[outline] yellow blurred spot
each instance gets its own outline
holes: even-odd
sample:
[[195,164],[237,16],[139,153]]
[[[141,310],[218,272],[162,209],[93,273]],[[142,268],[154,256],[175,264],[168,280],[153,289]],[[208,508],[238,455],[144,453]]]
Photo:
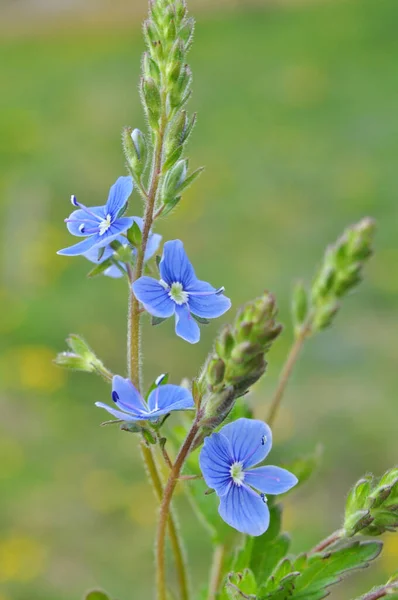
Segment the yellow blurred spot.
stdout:
[[10,438],[6,438],[3,436],[0,440],[0,464],[2,465],[0,471],[0,480],[12,477],[20,471],[24,464],[25,460],[24,454],[21,444]]
[[42,574],[45,568],[46,558],[47,552],[43,545],[37,540],[22,536],[13,536],[4,540],[0,540],[0,582],[13,581],[29,581],[37,577]]
[[40,346],[23,346],[9,349],[0,358],[0,378],[3,384],[7,388],[19,390],[30,390],[51,393],[62,387],[65,379],[65,372],[55,366],[52,362],[56,353],[48,348]]
[[392,534],[387,534],[384,539],[384,549],[381,555],[381,562],[383,569],[387,575],[391,575],[397,569],[398,561],[398,540],[396,535]]
[[152,526],[157,518],[157,511],[158,505],[152,489],[148,484],[143,482],[144,483],[137,483],[130,487],[129,492],[129,515],[134,522],[142,526]]

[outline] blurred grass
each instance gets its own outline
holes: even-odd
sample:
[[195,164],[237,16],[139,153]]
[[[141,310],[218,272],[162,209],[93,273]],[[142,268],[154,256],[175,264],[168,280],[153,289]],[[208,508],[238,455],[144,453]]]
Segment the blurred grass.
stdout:
[[[396,347],[397,271],[397,162],[398,156],[396,0],[351,0],[310,7],[260,9],[200,16],[191,62],[195,77],[195,93],[190,110],[199,110],[199,122],[191,143],[191,166],[207,165],[207,169],[173,217],[158,226],[165,239],[181,237],[200,276],[226,288],[236,306],[267,288],[276,293],[287,330],[271,355],[268,376],[252,396],[259,417],[263,417],[291,339],[287,306],[292,283],[298,276],[309,279],[327,244],[335,239],[346,225],[369,213],[378,220],[377,252],[360,292],[346,302],[333,330],[310,342],[290,385],[275,433],[274,461],[314,448],[320,440],[326,449],[320,476],[287,501],[285,526],[293,530],[294,550],[302,550],[339,525],[346,491],[368,469],[380,473],[397,461]],[[89,266],[84,260],[56,257],[55,251],[71,242],[62,223],[70,209],[68,198],[72,192],[87,204],[105,201],[108,188],[124,168],[118,135],[123,125],[144,126],[136,92],[142,43],[138,25],[131,32],[114,27],[107,30],[65,30],[0,42],[0,120],[1,264],[0,377],[1,385],[0,462],[0,600],[73,600],[88,588],[99,584],[120,598],[149,596],[153,578],[152,539],[156,505],[146,484],[133,437],[97,427],[104,416],[92,406],[96,399],[106,400],[108,392],[101,382],[80,374],[67,375],[49,362],[71,330],[83,334],[114,370],[124,373],[126,289],[125,282],[84,278]],[[202,344],[193,348],[173,336],[171,322],[154,330],[145,325],[146,381],[167,370],[173,382],[194,374],[210,347],[217,323],[204,330]],[[194,570],[194,583],[203,582],[208,564],[208,541],[181,498],[182,524]],[[398,541],[388,537],[386,557],[379,561],[377,573],[354,579],[352,594],[364,591],[367,581],[382,580],[398,563]],[[134,197],[133,213],[140,212],[139,199]]]

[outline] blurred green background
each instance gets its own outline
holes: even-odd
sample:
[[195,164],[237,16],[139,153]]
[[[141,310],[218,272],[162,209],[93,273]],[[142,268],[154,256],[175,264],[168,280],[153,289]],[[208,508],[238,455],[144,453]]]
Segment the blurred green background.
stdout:
[[[276,427],[272,463],[324,446],[324,459],[318,476],[286,501],[284,528],[292,530],[294,551],[302,551],[339,526],[348,487],[368,470],[380,473],[397,462],[397,271],[398,49],[396,0],[348,0],[282,4],[229,2],[196,3],[197,36],[190,58],[194,74],[194,96],[189,109],[199,111],[199,121],[190,144],[191,166],[207,165],[205,173],[187,194],[173,217],[158,224],[164,239],[182,238],[200,277],[225,287],[235,306],[269,288],[276,294],[286,329],[271,354],[268,374],[251,396],[258,417],[264,417],[292,336],[289,320],[289,297],[293,283],[298,277],[310,278],[325,248],[349,224],[368,214],[378,219],[377,250],[360,291],[347,300],[332,330],[309,342],[290,385]],[[94,407],[94,400],[108,401],[108,388],[93,376],[63,372],[50,363],[69,332],[82,333],[113,371],[125,371],[126,282],[85,278],[90,265],[82,258],[57,257],[56,250],[72,243],[62,220],[70,213],[69,195],[74,192],[84,204],[102,204],[113,181],[124,172],[119,132],[124,125],[144,127],[137,91],[142,43],[140,26],[145,0],[68,6],[59,3],[2,3],[0,58],[1,255],[0,320],[0,600],[70,600],[81,597],[84,590],[99,585],[120,599],[149,597],[153,579],[152,542],[157,506],[148,487],[133,436],[98,427],[105,415]],[[194,374],[209,350],[220,321],[203,331],[201,344],[192,347],[174,336],[171,322],[154,329],[145,323],[145,381],[169,370],[173,382]],[[182,526],[197,588],[205,579],[209,560],[208,539],[180,495]],[[387,536],[385,553],[371,572],[350,579],[350,588],[332,593],[334,598],[347,598],[386,578],[398,565],[398,536]],[[137,195],[131,204],[134,215],[141,211]]]

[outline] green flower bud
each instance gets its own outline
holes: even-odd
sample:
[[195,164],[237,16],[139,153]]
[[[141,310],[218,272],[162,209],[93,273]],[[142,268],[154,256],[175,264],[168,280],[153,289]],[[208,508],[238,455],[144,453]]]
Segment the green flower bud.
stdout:
[[142,67],[143,74],[145,78],[152,78],[157,86],[160,86],[161,80],[161,75],[160,70],[157,64],[153,59],[147,51],[143,56]]
[[306,320],[308,315],[309,307],[308,295],[303,283],[302,282],[298,282],[295,287],[293,292],[292,305],[292,314],[293,322],[296,334],[300,331]]
[[157,129],[162,107],[161,104],[161,98],[159,90],[155,82],[152,78],[142,78],[141,83],[141,93],[143,101],[147,114],[150,125],[153,129]]
[[233,326],[224,327],[216,340],[213,352],[208,360],[199,380],[201,389],[210,390],[203,398],[204,418],[202,425],[207,427],[207,431],[221,423],[232,408],[236,399],[245,394],[250,387],[265,373],[267,364],[264,356],[269,349],[272,340],[278,336],[282,327],[274,321],[277,313],[274,297],[266,292],[262,297],[248,303],[239,310]]
[[64,352],[58,354],[54,361],[56,365],[65,368],[72,370],[77,370],[87,372],[91,372],[95,371],[95,367],[93,365],[88,359],[73,353],[69,352]]
[[216,356],[209,361],[206,368],[206,380],[211,387],[217,386],[219,384],[223,382],[225,371],[225,365],[224,361]]
[[129,126],[123,129],[122,136],[123,149],[129,166],[134,176],[140,178],[145,169],[147,162],[147,146],[145,138],[142,132],[137,129],[132,130]]
[[180,160],[174,165],[166,175],[163,183],[162,192],[162,199],[164,203],[167,203],[169,200],[174,198],[184,182],[187,174],[188,162],[187,160]]

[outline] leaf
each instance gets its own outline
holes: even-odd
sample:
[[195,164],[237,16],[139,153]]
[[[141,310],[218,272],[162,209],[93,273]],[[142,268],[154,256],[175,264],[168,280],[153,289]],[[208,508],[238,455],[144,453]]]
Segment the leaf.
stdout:
[[177,197],[164,203],[161,213],[162,216],[165,216],[171,212],[177,205],[181,199],[181,195]]
[[97,265],[91,270],[89,272],[87,275],[88,278],[93,278],[100,275],[104,273],[104,271],[114,264],[113,259],[113,257],[109,257],[108,259]]
[[152,326],[156,326],[162,323],[167,320],[167,319],[159,317],[152,316],[151,318],[151,322]]
[[132,226],[128,229],[127,233],[127,237],[129,241],[133,246],[137,248],[141,246],[142,240],[142,233],[136,221],[134,221]]
[[97,590],[95,590],[90,592],[85,596],[85,600],[111,600],[111,599],[105,592]]
[[201,167],[196,170],[189,176],[185,179],[183,183],[178,187],[178,192],[180,193],[185,190],[191,185],[193,184],[195,180],[199,177],[204,170],[204,167]]
[[[226,600],[230,598],[234,600],[242,598],[246,599],[251,598],[256,599],[257,585],[254,575],[250,569],[246,569],[241,573],[231,573],[228,577],[224,588],[226,588],[221,595],[220,600]],[[223,595],[225,591],[227,594]]]
[[210,322],[210,320],[202,317],[200,317],[191,313],[193,318],[199,323],[204,325],[208,325]]
[[280,535],[281,523],[281,517],[282,511],[279,505],[270,506],[270,525],[267,531],[261,536],[254,538],[252,552],[249,565],[255,575],[257,580],[260,584],[266,581],[281,559],[285,557],[288,551],[290,543],[290,538],[287,534]]
[[366,542],[354,541],[349,544],[337,550],[330,552],[315,554],[309,557],[305,567],[295,581],[294,591],[291,598],[303,600],[320,600],[329,594],[327,588],[339,582],[346,573],[354,569],[363,568],[367,567],[370,561],[374,560],[380,554],[382,547],[381,542]]

